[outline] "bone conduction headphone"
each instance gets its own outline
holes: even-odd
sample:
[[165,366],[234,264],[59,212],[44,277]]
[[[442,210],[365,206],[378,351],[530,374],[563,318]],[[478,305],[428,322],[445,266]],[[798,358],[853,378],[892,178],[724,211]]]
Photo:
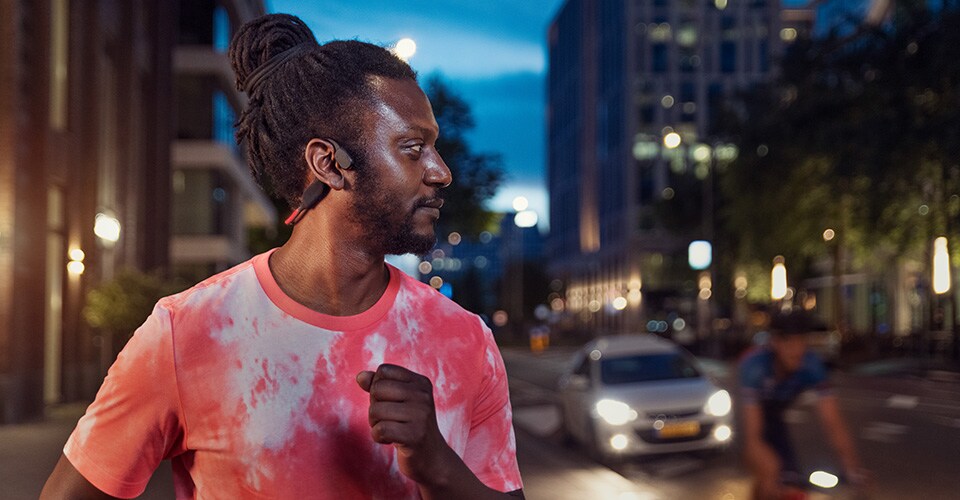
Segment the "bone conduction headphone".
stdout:
[[[286,225],[293,225],[300,221],[306,212],[322,200],[329,191],[329,186],[317,178],[310,185],[303,194],[300,206],[284,221]],[[349,169],[353,167],[353,160],[349,153],[344,149],[335,141],[331,139],[326,139],[334,146],[334,159],[337,165],[343,169]]]

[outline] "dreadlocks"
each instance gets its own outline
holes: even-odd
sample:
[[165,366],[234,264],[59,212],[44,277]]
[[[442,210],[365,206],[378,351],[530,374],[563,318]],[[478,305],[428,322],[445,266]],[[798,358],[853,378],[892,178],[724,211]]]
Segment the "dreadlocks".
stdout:
[[237,31],[229,47],[229,54],[238,89],[248,93],[248,105],[236,123],[236,141],[245,147],[251,170],[258,184],[286,200],[292,209],[298,205],[304,189],[307,167],[304,157],[305,146],[311,138],[333,138],[360,160],[364,155],[364,139],[358,125],[368,102],[373,98],[370,78],[376,76],[394,79],[416,79],[416,74],[407,64],[382,47],[359,41],[333,41],[319,45],[310,29],[297,17],[284,14],[269,14],[248,22]]

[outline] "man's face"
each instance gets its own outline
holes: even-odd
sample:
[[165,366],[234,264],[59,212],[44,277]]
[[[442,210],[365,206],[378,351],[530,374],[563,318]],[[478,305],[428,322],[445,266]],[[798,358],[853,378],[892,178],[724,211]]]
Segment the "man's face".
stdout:
[[375,96],[368,112],[362,114],[365,147],[361,157],[350,218],[364,227],[372,251],[387,254],[413,253],[422,255],[428,252],[436,242],[435,227],[443,201],[438,191],[452,181],[450,171],[434,147],[439,131],[430,103],[415,81],[375,78],[372,84]]
[[792,373],[800,369],[802,365],[807,346],[806,336],[798,334],[791,335],[775,334],[771,336],[771,345],[778,364],[786,373]]

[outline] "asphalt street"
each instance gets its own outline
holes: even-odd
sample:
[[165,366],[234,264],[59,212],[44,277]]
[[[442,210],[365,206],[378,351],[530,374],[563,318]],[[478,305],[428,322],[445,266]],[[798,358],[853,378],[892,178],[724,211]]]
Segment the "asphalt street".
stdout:
[[[555,404],[556,377],[562,372],[571,350],[553,349],[538,355],[519,349],[506,349],[503,353],[510,381],[518,443],[518,455],[527,498],[551,500],[713,499],[728,500],[746,499],[750,481],[740,464],[736,447],[720,455],[679,454],[631,459],[609,467],[590,460],[578,447],[562,444],[555,433],[560,423]],[[922,498],[926,500],[953,499],[960,488],[956,451],[960,449],[960,379],[955,372],[900,370],[896,363],[834,374],[835,388],[867,466],[873,471],[876,485],[872,499]],[[0,427],[0,500],[35,499],[60,454],[62,446],[86,405],[53,406],[45,420],[33,423]],[[788,416],[803,464],[828,469],[836,465],[808,401],[802,401]],[[168,462],[163,464],[141,499],[172,499],[172,480]],[[729,388],[731,370],[725,363],[707,362],[707,369]]]
[[[866,466],[872,471],[875,485],[870,498],[898,500],[908,498],[955,499],[960,483],[956,458],[960,443],[960,377],[956,372],[907,369],[908,361],[879,363],[833,374],[835,390]],[[612,471],[631,481],[650,499],[694,498],[731,500],[748,498],[749,478],[741,465],[735,439],[734,447],[719,455],[680,454],[633,458],[612,466]],[[560,417],[556,409],[556,378],[562,371],[571,353],[570,349],[554,349],[537,355],[521,349],[506,349],[504,357],[510,379],[516,426],[541,437],[541,446],[552,446],[572,455],[587,456],[575,447],[563,446],[556,437]],[[809,469],[839,470],[815,414],[811,398],[803,398],[787,415],[802,466]],[[706,361],[706,369],[732,393],[734,369],[726,363]],[[830,498],[847,498],[853,493],[840,487]],[[590,467],[597,464],[584,459]]]

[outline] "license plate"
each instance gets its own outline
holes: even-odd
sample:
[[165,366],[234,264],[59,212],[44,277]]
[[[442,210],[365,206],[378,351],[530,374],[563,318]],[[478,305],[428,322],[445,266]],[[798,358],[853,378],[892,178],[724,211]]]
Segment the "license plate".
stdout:
[[700,433],[700,423],[695,421],[691,421],[689,422],[684,422],[668,424],[665,424],[658,434],[660,438],[679,438],[695,436]]

